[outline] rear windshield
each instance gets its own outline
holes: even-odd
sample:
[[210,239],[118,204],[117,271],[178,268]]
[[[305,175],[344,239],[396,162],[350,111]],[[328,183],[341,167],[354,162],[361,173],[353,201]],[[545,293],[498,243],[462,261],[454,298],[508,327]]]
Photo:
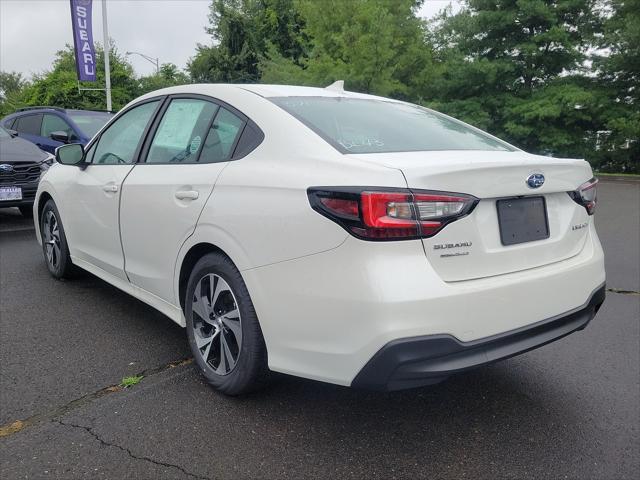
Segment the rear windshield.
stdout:
[[415,105],[371,99],[356,99],[341,97],[273,97],[268,99],[304,123],[340,151],[344,153],[372,153],[450,150],[463,150],[514,151],[513,147],[446,116]]
[[67,114],[80,129],[87,138],[91,138],[109,121],[112,116],[112,114],[104,112],[94,112],[86,111],[78,112],[68,111]]

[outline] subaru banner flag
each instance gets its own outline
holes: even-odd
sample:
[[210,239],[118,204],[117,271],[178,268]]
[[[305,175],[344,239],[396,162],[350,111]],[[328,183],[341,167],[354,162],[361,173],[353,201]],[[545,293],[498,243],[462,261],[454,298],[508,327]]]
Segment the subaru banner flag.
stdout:
[[93,42],[92,27],[92,0],[70,0],[75,53],[78,78],[81,81],[96,82],[96,56]]

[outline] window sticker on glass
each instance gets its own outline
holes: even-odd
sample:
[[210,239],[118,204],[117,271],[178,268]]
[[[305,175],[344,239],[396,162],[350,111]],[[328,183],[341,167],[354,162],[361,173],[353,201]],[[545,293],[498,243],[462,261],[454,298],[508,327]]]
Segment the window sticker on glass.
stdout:
[[154,145],[169,148],[179,149],[190,143],[195,121],[200,115],[206,103],[202,101],[173,101],[170,106],[162,121],[162,124],[154,140]]
[[195,154],[198,150],[200,146],[201,142],[201,138],[199,135],[194,137],[191,141],[190,145],[189,150],[191,154]]
[[153,140],[147,158],[146,163],[194,163],[199,161],[199,152],[203,143],[202,139],[206,134],[217,110],[218,106],[210,102],[197,99],[176,99],[172,100],[163,117]]

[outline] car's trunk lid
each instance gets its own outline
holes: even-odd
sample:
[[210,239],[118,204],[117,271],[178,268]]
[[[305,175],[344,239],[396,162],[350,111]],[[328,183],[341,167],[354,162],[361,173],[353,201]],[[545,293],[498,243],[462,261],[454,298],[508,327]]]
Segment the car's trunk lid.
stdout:
[[[538,267],[574,256],[582,249],[588,230],[588,216],[585,209],[574,201],[567,193],[574,190],[592,177],[590,166],[582,160],[557,159],[531,155],[521,152],[467,151],[448,151],[444,152],[414,152],[355,155],[355,157],[401,170],[405,177],[409,188],[469,194],[481,199],[470,215],[452,222],[434,236],[423,240],[426,257],[444,281],[459,281],[498,275]],[[519,197],[543,197],[547,215],[548,238],[509,245],[504,245],[498,215],[497,202],[502,199],[514,199]],[[542,174],[546,179],[541,187],[533,189],[527,185],[527,178],[533,174]]]

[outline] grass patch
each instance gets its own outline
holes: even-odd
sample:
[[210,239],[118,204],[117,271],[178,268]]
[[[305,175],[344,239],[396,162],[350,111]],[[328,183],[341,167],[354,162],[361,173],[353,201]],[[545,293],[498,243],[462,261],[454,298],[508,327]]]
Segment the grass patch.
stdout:
[[123,388],[128,388],[137,384],[145,377],[143,375],[137,376],[133,375],[135,376],[123,377],[123,378],[120,384]]

